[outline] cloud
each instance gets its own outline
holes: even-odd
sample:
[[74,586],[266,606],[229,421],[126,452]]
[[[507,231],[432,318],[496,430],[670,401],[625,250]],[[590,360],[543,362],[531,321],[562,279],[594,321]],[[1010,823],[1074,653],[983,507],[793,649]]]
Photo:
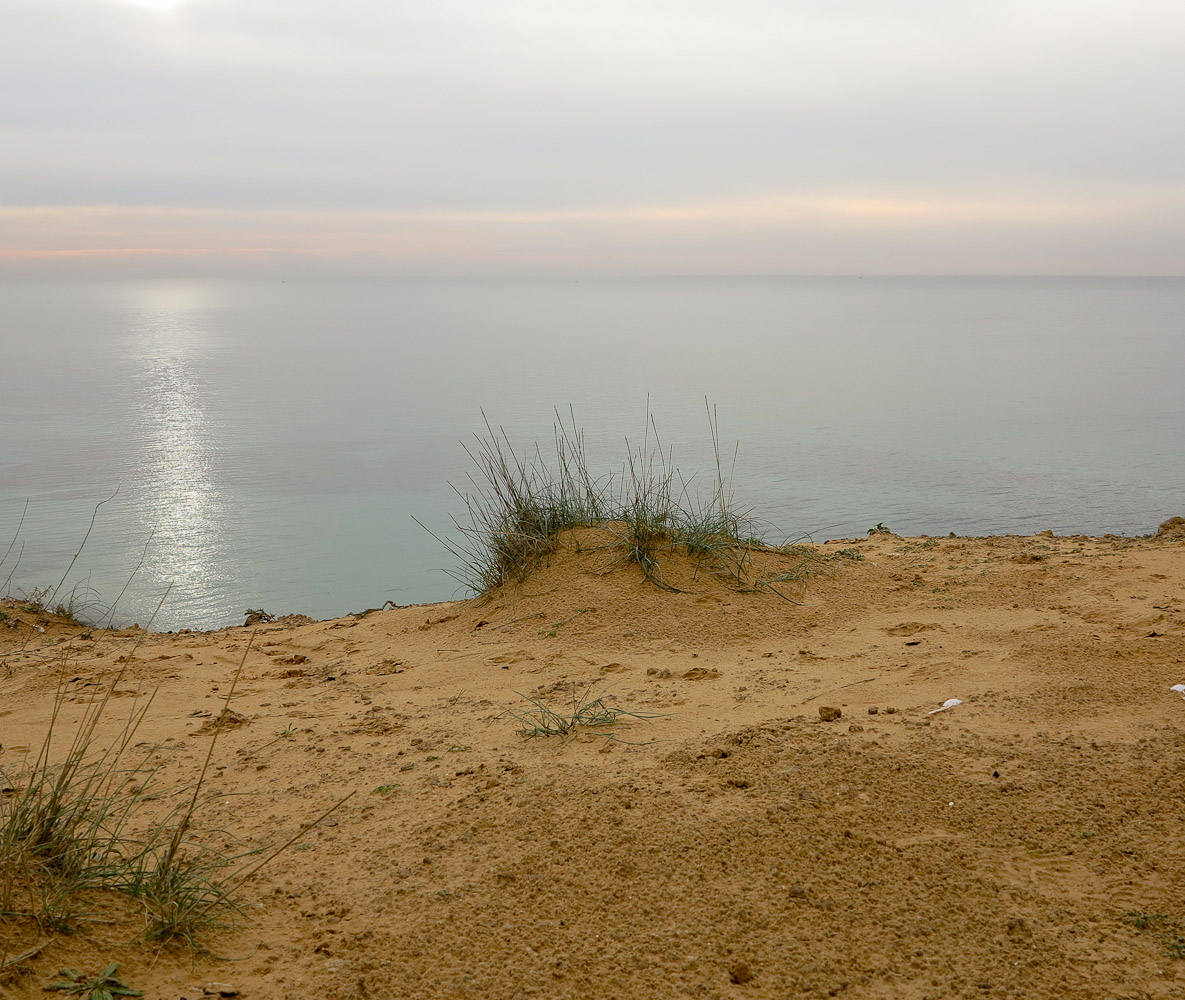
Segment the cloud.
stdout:
[[817,197],[775,196],[727,201],[628,205],[601,209],[469,210],[390,210],[304,207],[44,206],[0,209],[0,267],[22,273],[41,273],[52,267],[78,274],[96,266],[118,272],[134,266],[148,273],[299,273],[360,271],[379,274],[527,273],[544,270],[560,273],[780,273],[974,273],[978,270],[996,273],[1176,273],[1185,263],[1185,189],[1133,197],[1116,190],[1107,197],[1052,196],[1042,199],[951,199],[828,193]]
[[[206,211],[228,228],[209,227],[211,246],[248,245],[259,231],[242,220],[266,210],[301,212],[347,239],[354,213],[417,219],[415,226],[546,226],[639,225],[638,239],[653,239],[657,224],[807,226],[846,234],[900,226],[903,234],[931,225],[1057,233],[1114,208],[1166,196],[1169,217],[1185,158],[1178,95],[1185,92],[1185,6],[1154,0],[1065,3],[1060,0],[873,3],[854,0],[605,0],[592,4],[561,0],[355,0],[186,0],[160,11],[125,0],[9,0],[0,48],[0,190],[9,206],[115,206],[148,211],[126,224],[150,247],[171,244],[179,225],[169,212]],[[39,250],[10,228],[0,239],[11,250]],[[404,222],[371,226],[366,232],[404,231]],[[1173,243],[1167,228],[1155,245]]]

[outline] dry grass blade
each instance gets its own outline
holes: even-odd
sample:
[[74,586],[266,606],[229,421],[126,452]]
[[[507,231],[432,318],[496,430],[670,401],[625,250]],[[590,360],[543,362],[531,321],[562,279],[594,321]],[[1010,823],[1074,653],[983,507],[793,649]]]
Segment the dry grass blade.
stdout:
[[117,496],[120,491],[118,487],[111,495],[95,505],[90,523],[79,547],[58,584],[54,589],[49,599],[48,605],[53,604],[59,591],[84,548],[95,523],[99,509]]

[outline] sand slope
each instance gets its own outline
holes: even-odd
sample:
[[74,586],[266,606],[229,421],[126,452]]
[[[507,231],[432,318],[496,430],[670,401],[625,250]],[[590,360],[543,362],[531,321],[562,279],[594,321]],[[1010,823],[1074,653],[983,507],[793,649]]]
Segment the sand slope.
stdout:
[[[44,939],[44,949],[0,976],[3,996],[38,996],[62,964],[94,970],[119,959],[124,980],[153,998],[196,997],[210,980],[233,984],[244,998],[1163,997],[1185,996],[1185,964],[1165,953],[1185,913],[1185,701],[1168,690],[1185,679],[1185,543],[1171,531],[1150,539],[1031,538],[903,539],[888,535],[818,546],[822,560],[756,554],[775,570],[806,577],[743,593],[683,559],[667,563],[668,593],[596,552],[564,550],[530,579],[487,602],[401,608],[323,623],[291,618],[258,626],[231,708],[244,718],[218,735],[210,791],[228,793],[202,808],[201,821],[253,845],[282,842],[348,792],[356,794],[242,889],[250,919],[206,943],[226,961],[136,942],[140,917],[125,906],[71,937],[0,922],[0,953],[15,954]],[[158,691],[138,739],[170,748],[164,783],[177,790],[196,775],[251,628],[171,635],[81,630],[9,602],[0,637],[0,764],[11,770],[40,741],[58,682],[67,680],[72,717],[123,668],[116,713]],[[529,709],[520,692],[561,708],[586,691],[657,719],[619,721],[616,742],[587,732],[570,740],[522,738],[506,709]],[[1166,915],[1157,935],[1123,919],[1130,912]],[[821,721],[819,707],[840,708],[838,721]],[[949,697],[964,704],[930,716]]]

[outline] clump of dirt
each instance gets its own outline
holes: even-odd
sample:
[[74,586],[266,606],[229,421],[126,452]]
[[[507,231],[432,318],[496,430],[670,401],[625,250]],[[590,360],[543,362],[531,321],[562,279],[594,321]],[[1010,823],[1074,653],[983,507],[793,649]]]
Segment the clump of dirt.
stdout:
[[1160,524],[1157,533],[1157,537],[1161,538],[1174,539],[1185,538],[1185,518],[1174,516]]

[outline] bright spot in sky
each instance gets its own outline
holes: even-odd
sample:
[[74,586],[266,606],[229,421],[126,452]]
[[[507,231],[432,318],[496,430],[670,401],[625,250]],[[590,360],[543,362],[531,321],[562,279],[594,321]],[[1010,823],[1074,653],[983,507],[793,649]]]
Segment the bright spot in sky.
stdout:
[[125,0],[134,5],[156,10],[168,10],[181,5],[186,0]]

